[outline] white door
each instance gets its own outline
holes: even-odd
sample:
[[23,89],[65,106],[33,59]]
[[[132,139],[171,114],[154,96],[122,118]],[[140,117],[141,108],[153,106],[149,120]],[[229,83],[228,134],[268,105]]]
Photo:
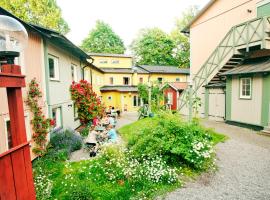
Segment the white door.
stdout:
[[219,121],[223,121],[225,117],[225,94],[223,90],[224,89],[216,88],[212,88],[214,89],[209,89],[209,118],[212,119]]

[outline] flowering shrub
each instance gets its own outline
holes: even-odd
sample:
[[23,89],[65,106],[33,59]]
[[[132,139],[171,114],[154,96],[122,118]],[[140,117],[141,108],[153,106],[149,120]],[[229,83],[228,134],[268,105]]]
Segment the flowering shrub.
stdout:
[[142,153],[155,156],[159,154],[163,155],[166,161],[171,164],[175,164],[180,163],[188,165],[197,169],[203,169],[208,168],[212,161],[213,155],[213,148],[212,139],[210,135],[208,130],[202,127],[197,123],[191,123],[183,122],[178,115],[174,115],[170,113],[164,113],[159,113],[159,116],[155,118],[156,122],[156,126],[149,126],[141,130],[140,132],[130,144],[130,148],[134,151],[135,155],[140,156]]
[[101,103],[100,99],[98,98],[96,94],[93,90],[91,84],[89,83],[85,80],[82,80],[78,83],[73,82],[71,86],[70,87],[71,97],[74,102],[77,109],[78,114],[78,118],[80,119],[81,124],[87,124],[92,121],[93,118],[102,115],[104,112],[104,107]]
[[28,88],[26,103],[33,115],[33,119],[31,121],[32,128],[34,133],[33,133],[32,137],[35,143],[35,148],[34,146],[33,151],[36,155],[40,156],[44,155],[46,147],[47,141],[47,137],[50,127],[54,125],[54,120],[45,118],[45,116],[42,111],[42,108],[38,105],[39,101],[42,96],[42,94],[39,88],[39,86],[35,79],[32,79],[29,84],[29,90]]

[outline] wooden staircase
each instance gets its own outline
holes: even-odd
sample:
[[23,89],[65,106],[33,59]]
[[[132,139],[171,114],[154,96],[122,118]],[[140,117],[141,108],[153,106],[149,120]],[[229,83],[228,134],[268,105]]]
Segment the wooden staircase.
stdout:
[[203,86],[208,85],[225,82],[226,78],[219,75],[237,66],[242,63],[250,51],[254,50],[263,49],[270,49],[270,16],[265,17],[257,18],[240,24],[233,27],[229,31],[197,73],[192,79],[192,89],[187,89],[183,91],[179,99],[180,103],[179,109],[182,114],[186,114],[189,102],[190,99],[194,99],[196,97],[200,97],[201,93],[199,91],[204,90]]

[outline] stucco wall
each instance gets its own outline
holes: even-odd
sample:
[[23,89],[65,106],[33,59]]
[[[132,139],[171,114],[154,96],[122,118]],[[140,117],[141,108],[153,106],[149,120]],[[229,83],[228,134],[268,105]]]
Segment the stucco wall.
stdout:
[[252,77],[252,95],[251,99],[240,99],[240,93],[239,95],[240,88],[239,77],[233,77],[232,80],[231,105],[231,120],[234,121],[246,123],[256,125],[260,125],[261,123],[261,117],[262,95],[262,91],[263,83],[261,75],[257,75]]
[[[233,26],[257,17],[256,10],[256,3],[260,2],[260,0],[236,0],[232,1],[224,0],[217,0],[204,14],[193,23],[190,29],[191,59],[191,73],[196,74],[199,69],[200,69],[207,59],[218,45],[221,40],[223,39],[226,34],[231,28]],[[246,10],[251,10],[251,13]]]
[[[21,65],[23,74],[26,75],[26,85],[31,81],[31,79],[35,78],[39,84],[43,94],[42,100],[40,102],[45,113],[47,116],[47,111],[45,101],[46,103],[45,96],[45,90],[43,76],[43,71],[44,67],[43,56],[42,39],[38,35],[28,31],[29,38],[28,40],[28,44],[25,50],[21,54],[18,65]],[[0,154],[8,149],[7,142],[7,134],[6,130],[5,121],[9,119],[8,107],[6,95],[6,90],[2,88],[0,90],[0,120]],[[24,104],[25,115],[26,119],[27,139],[31,140],[32,130],[30,123],[32,116],[28,109]],[[26,100],[26,94],[27,88],[23,88],[23,99]]]
[[80,65],[80,60],[77,58],[57,47],[49,43],[48,43],[47,47],[48,51],[48,55],[56,56],[59,60],[59,69],[60,81],[55,81],[49,80],[49,102],[50,102],[49,106],[50,110],[56,107],[61,107],[62,113],[62,123],[64,128],[70,128],[75,129],[80,125],[79,120],[75,120],[74,116],[74,112],[73,103],[70,96],[69,88],[72,82],[71,69],[71,64],[76,65],[78,81],[82,79],[82,73]]

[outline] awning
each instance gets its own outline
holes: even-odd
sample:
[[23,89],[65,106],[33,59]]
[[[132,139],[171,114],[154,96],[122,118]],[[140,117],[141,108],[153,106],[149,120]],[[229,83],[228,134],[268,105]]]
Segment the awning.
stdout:
[[256,59],[255,61],[251,61],[247,63],[234,68],[221,74],[221,75],[226,76],[230,75],[245,74],[262,73],[270,72],[270,59],[265,59],[259,58],[261,59]]

